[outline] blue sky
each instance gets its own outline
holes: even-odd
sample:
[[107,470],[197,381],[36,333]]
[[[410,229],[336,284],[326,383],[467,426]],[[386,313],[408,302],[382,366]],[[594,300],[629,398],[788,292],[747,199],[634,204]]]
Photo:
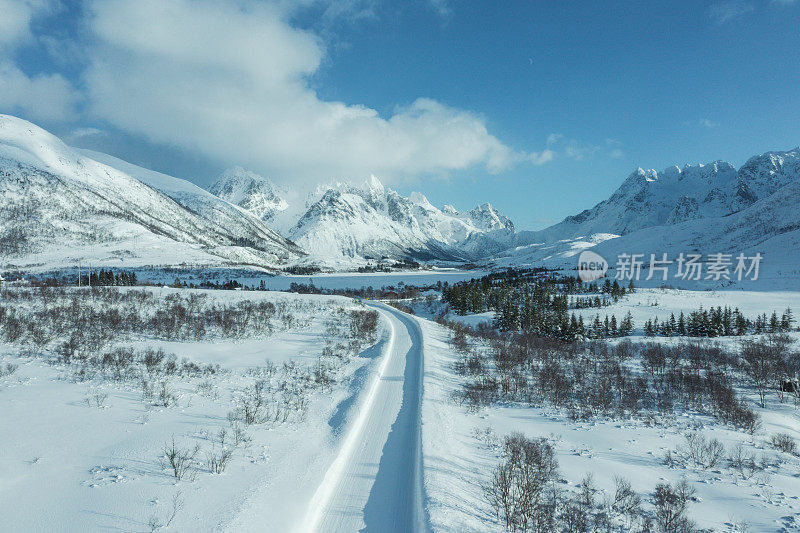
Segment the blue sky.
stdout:
[[0,0],[0,12],[13,13],[0,22],[0,110],[37,122],[74,145],[101,150],[130,161],[207,185],[223,169],[238,163],[293,187],[334,179],[361,181],[373,172],[403,193],[421,189],[434,204],[452,203],[461,210],[489,200],[525,230],[543,227],[605,199],[635,167],[655,168],[724,159],[738,165],[757,152],[795,148],[800,142],[800,0],[747,0],[644,2],[546,2],[414,0],[395,2],[373,0],[277,2],[178,0],[166,7],[163,2]]

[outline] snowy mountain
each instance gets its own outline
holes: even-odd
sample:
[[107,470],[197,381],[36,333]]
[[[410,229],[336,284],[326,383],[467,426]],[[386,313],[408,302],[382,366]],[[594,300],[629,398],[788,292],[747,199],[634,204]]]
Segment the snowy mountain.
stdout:
[[296,246],[271,230],[259,219],[247,211],[214,196],[189,182],[137,167],[107,155],[71,149],[56,137],[29,122],[0,114],[0,253],[3,268],[54,268],[79,263],[123,267],[147,265],[247,265],[272,268],[295,260],[303,254]]
[[800,176],[800,148],[786,152],[770,152],[750,158],[738,171],[730,162],[718,161],[703,165],[672,166],[661,172],[639,168],[629,176],[610,198],[583,212],[566,218],[558,224],[537,232],[523,232],[519,238],[518,243],[551,242],[602,233],[623,235],[648,227],[677,224],[685,221],[724,216],[740,211],[775,192]]
[[800,278],[800,192],[800,148],[786,152],[770,152],[751,158],[737,170],[731,164],[719,162],[680,169],[673,167],[661,173],[639,170],[631,175],[609,199],[588,210],[541,231],[518,233],[517,247],[498,255],[495,265],[516,265],[537,263],[574,268],[577,254],[588,249],[600,254],[613,265],[620,254],[668,255],[674,259],[680,253],[698,253],[704,255],[719,253],[762,255],[765,276],[777,278]]
[[290,230],[288,236],[311,255],[341,263],[354,260],[387,258],[394,259],[410,258],[418,260],[464,261],[484,257],[509,245],[514,235],[514,225],[499,214],[488,204],[465,213],[460,213],[451,207],[441,210],[432,205],[422,193],[413,193],[407,198],[386,187],[373,175],[363,187],[340,185],[327,188]]
[[287,200],[279,192],[269,179],[237,166],[225,171],[209,189],[210,193],[233,204],[237,205],[253,214],[265,222],[272,222],[277,215],[287,210],[288,206]]
[[330,266],[343,268],[371,260],[408,258],[425,261],[464,261],[485,257],[506,248],[512,243],[515,230],[512,222],[500,214],[488,203],[461,214],[450,205],[438,210],[422,193],[414,192],[407,198],[385,187],[375,175],[360,187],[340,183],[318,187],[302,201],[290,202],[267,179],[241,169],[234,169],[223,174],[209,190],[269,221],[309,254],[309,261]]

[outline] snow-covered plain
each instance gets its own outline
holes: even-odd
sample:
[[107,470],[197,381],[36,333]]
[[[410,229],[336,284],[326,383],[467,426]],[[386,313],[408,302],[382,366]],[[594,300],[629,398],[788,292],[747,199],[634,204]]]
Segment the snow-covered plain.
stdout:
[[[767,409],[758,408],[753,390],[741,391],[763,422],[754,436],[721,424],[709,416],[680,412],[663,417],[573,421],[553,407],[501,404],[474,410],[453,400],[464,379],[453,368],[459,356],[449,344],[450,331],[426,318],[427,303],[415,304],[419,316],[412,317],[372,302],[359,303],[349,298],[267,292],[148,288],[158,300],[201,293],[217,304],[267,301],[291,311],[294,321],[274,320],[275,330],[268,335],[181,341],[134,335],[118,339],[118,345],[158,348],[201,365],[220,365],[216,374],[166,379],[175,403],[167,408],[143,397],[140,383],[99,377],[82,381],[48,349],[43,356],[32,344],[0,344],[0,370],[18,364],[14,373],[0,372],[0,444],[0,530],[7,531],[295,531],[411,530],[458,531],[504,531],[484,496],[484,488],[500,458],[503,438],[513,432],[549,439],[557,452],[562,488],[573,491],[588,472],[604,495],[612,495],[616,475],[626,477],[648,506],[655,483],[685,479],[698,491],[688,514],[701,527],[718,531],[792,531],[800,528],[800,458],[774,450],[768,443],[769,436],[784,432],[800,442],[800,412],[789,399],[783,404],[771,397]],[[335,367],[335,384],[310,389],[304,417],[292,412],[285,421],[244,425],[251,442],[233,446],[233,430],[228,415],[245,388],[262,379],[278,384],[284,363],[313,371],[330,340],[346,342],[341,312],[372,308],[382,313],[376,339]],[[649,318],[721,305],[739,308],[747,317],[796,306],[800,292],[698,291],[639,289],[600,313],[633,314],[637,328],[631,340],[642,342],[641,325]],[[768,465],[747,479],[723,462],[713,468],[665,465],[664,453],[680,449],[690,431],[719,439],[729,452],[738,443]],[[164,447],[173,440],[186,451],[199,445],[190,477],[177,481],[163,465]],[[211,473],[209,454],[222,450],[220,430],[234,455],[222,474]],[[375,275],[376,286],[395,284],[399,276]],[[360,276],[328,276],[353,288]],[[491,319],[491,315],[464,317],[470,323]],[[739,340],[728,337],[717,341],[733,347]]]
[[[205,292],[216,302],[231,303],[245,299],[284,303],[294,319],[292,325],[276,321],[274,334],[238,340],[216,339],[194,342],[165,341],[137,336],[119,341],[123,345],[158,347],[196,363],[220,365],[220,371],[209,376],[164,378],[175,402],[167,408],[145,400],[139,383],[97,377],[82,382],[75,378],[71,368],[24,346],[4,344],[0,347],[0,366],[19,365],[14,373],[0,377],[0,448],[0,531],[148,531],[169,521],[175,497],[179,508],[167,531],[289,531],[303,520],[307,506],[338,449],[338,441],[360,400],[360,392],[375,373],[389,334],[381,321],[377,345],[364,347],[359,356],[347,358],[335,371],[336,383],[328,388],[311,388],[306,408],[288,412],[288,420],[243,426],[251,441],[235,446],[232,426],[227,417],[242,390],[261,378],[276,386],[281,382],[284,363],[296,363],[297,369],[314,369],[329,339],[336,340],[329,323],[343,320],[338,310],[364,309],[351,299],[258,292],[190,291],[199,294]],[[161,464],[164,446],[174,439],[177,446],[189,450],[199,446],[188,478],[178,481]],[[234,450],[229,464],[222,474],[211,474],[207,454],[223,450],[220,433],[226,431],[225,447]],[[189,290],[153,289],[162,298]]]

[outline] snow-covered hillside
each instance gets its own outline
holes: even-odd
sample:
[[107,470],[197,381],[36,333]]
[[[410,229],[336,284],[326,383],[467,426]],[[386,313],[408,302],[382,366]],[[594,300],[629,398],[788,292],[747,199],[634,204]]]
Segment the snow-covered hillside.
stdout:
[[515,231],[513,223],[487,203],[467,212],[460,212],[448,205],[441,209],[432,205],[422,193],[414,192],[407,198],[386,187],[373,175],[361,188],[343,183],[317,187],[304,201],[287,202],[286,192],[279,193],[269,180],[241,169],[232,169],[223,174],[210,190],[214,193],[248,210],[282,231],[310,255],[309,260],[331,266],[344,267],[370,260],[411,258],[424,261],[439,260],[449,261],[468,260],[484,257],[509,247]]
[[73,150],[56,137],[29,122],[0,114],[0,254],[4,268],[46,269],[91,262],[95,266],[133,267],[144,265],[203,265],[210,266],[246,264],[265,268],[276,267],[303,255],[297,247],[271,230],[260,220],[245,210],[217,198],[189,182],[140,168],[103,154]]

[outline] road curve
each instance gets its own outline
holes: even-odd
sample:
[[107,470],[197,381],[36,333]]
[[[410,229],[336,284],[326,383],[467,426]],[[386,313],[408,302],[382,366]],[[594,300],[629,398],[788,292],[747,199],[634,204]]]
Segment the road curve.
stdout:
[[358,412],[350,424],[339,451],[314,495],[300,532],[352,532],[356,531],[405,532],[428,531],[423,499],[420,414],[422,394],[423,354],[421,329],[413,318],[391,307],[375,302],[367,302],[388,320],[390,334],[378,372],[366,391]]

